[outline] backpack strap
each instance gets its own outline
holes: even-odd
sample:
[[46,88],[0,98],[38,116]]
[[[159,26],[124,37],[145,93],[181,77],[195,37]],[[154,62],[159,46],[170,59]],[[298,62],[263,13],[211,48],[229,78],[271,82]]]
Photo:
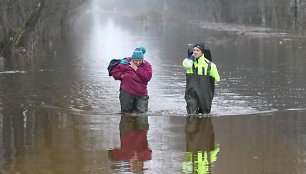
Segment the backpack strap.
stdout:
[[207,60],[204,61],[208,64],[207,73],[207,75],[210,76],[211,65],[211,61]]
[[210,86],[212,94],[214,97],[215,85],[215,81],[214,77],[210,76],[210,74],[211,66],[212,62],[208,60],[208,61],[205,62],[208,64],[207,71],[207,75],[209,76],[210,80]]

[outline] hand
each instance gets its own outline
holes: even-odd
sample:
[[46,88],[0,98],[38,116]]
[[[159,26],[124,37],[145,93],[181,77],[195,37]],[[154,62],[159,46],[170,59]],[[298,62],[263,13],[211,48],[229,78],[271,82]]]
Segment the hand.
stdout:
[[186,58],[184,59],[182,64],[184,68],[188,69],[192,68],[193,64],[193,60],[189,59],[190,58]]
[[133,61],[131,61],[129,66],[136,71],[138,69],[137,65],[134,64]]
[[192,54],[188,59],[192,60],[193,62],[194,58],[194,55]]

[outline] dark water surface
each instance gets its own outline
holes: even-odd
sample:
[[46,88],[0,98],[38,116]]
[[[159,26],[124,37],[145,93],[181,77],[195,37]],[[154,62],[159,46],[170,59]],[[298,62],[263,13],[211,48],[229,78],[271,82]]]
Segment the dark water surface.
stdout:
[[[107,116],[59,115],[50,114],[45,111],[36,111],[36,113],[28,113],[27,117],[14,116],[2,120],[0,155],[1,173],[20,173],[29,174],[52,173],[121,173],[128,173],[133,165],[134,171],[145,171],[145,173],[198,173],[218,173],[241,174],[247,173],[251,174],[266,173],[305,173],[306,124],[305,111],[296,111],[276,112],[265,114],[230,116],[208,117],[179,117],[175,115],[163,116],[129,116],[111,115]],[[134,160],[127,160],[135,154],[140,156]]]
[[[31,69],[17,69],[0,71],[0,173],[40,174],[97,173],[120,173],[143,170],[147,173],[229,173],[237,174],[306,173],[306,135],[306,99],[306,80],[304,76],[306,72],[306,39],[278,31],[253,27],[206,23],[199,21],[183,21],[179,20],[159,21],[152,19],[139,20],[138,18],[105,13],[93,8],[87,11],[76,21],[71,34],[57,44],[58,51],[54,52],[43,66]],[[217,85],[211,114],[202,118],[186,116],[184,96],[185,76],[181,63],[187,52],[188,44],[205,40],[212,50],[213,58],[219,69],[221,80]],[[130,56],[136,46],[145,46],[148,50],[145,57],[153,65],[153,78],[149,85],[149,112],[147,116],[121,116],[118,97],[119,83],[108,76],[107,66],[110,59]]]

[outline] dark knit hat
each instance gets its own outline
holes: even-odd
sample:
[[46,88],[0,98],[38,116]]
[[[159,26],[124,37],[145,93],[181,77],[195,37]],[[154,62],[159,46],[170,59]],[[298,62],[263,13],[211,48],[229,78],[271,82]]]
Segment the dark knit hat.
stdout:
[[194,49],[196,47],[202,51],[202,53],[204,53],[205,47],[205,45],[203,41],[202,43],[198,43],[193,46]]
[[136,48],[133,52],[131,59],[134,60],[143,60],[144,59],[144,55],[146,52],[146,48],[142,47],[137,47],[139,48]]

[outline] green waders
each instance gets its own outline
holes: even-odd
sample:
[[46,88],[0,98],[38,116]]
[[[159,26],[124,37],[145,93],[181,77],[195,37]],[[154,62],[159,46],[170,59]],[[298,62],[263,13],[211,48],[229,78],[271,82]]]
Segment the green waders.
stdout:
[[212,102],[213,96],[213,81],[209,75],[208,75],[187,74],[186,75],[186,81],[187,83],[185,93],[185,98],[187,105],[186,109],[188,114],[189,114],[210,113],[211,109]]
[[119,101],[120,99],[121,111],[123,113],[144,113],[148,111],[148,102],[149,96],[136,96],[129,93],[121,89],[120,88]]

